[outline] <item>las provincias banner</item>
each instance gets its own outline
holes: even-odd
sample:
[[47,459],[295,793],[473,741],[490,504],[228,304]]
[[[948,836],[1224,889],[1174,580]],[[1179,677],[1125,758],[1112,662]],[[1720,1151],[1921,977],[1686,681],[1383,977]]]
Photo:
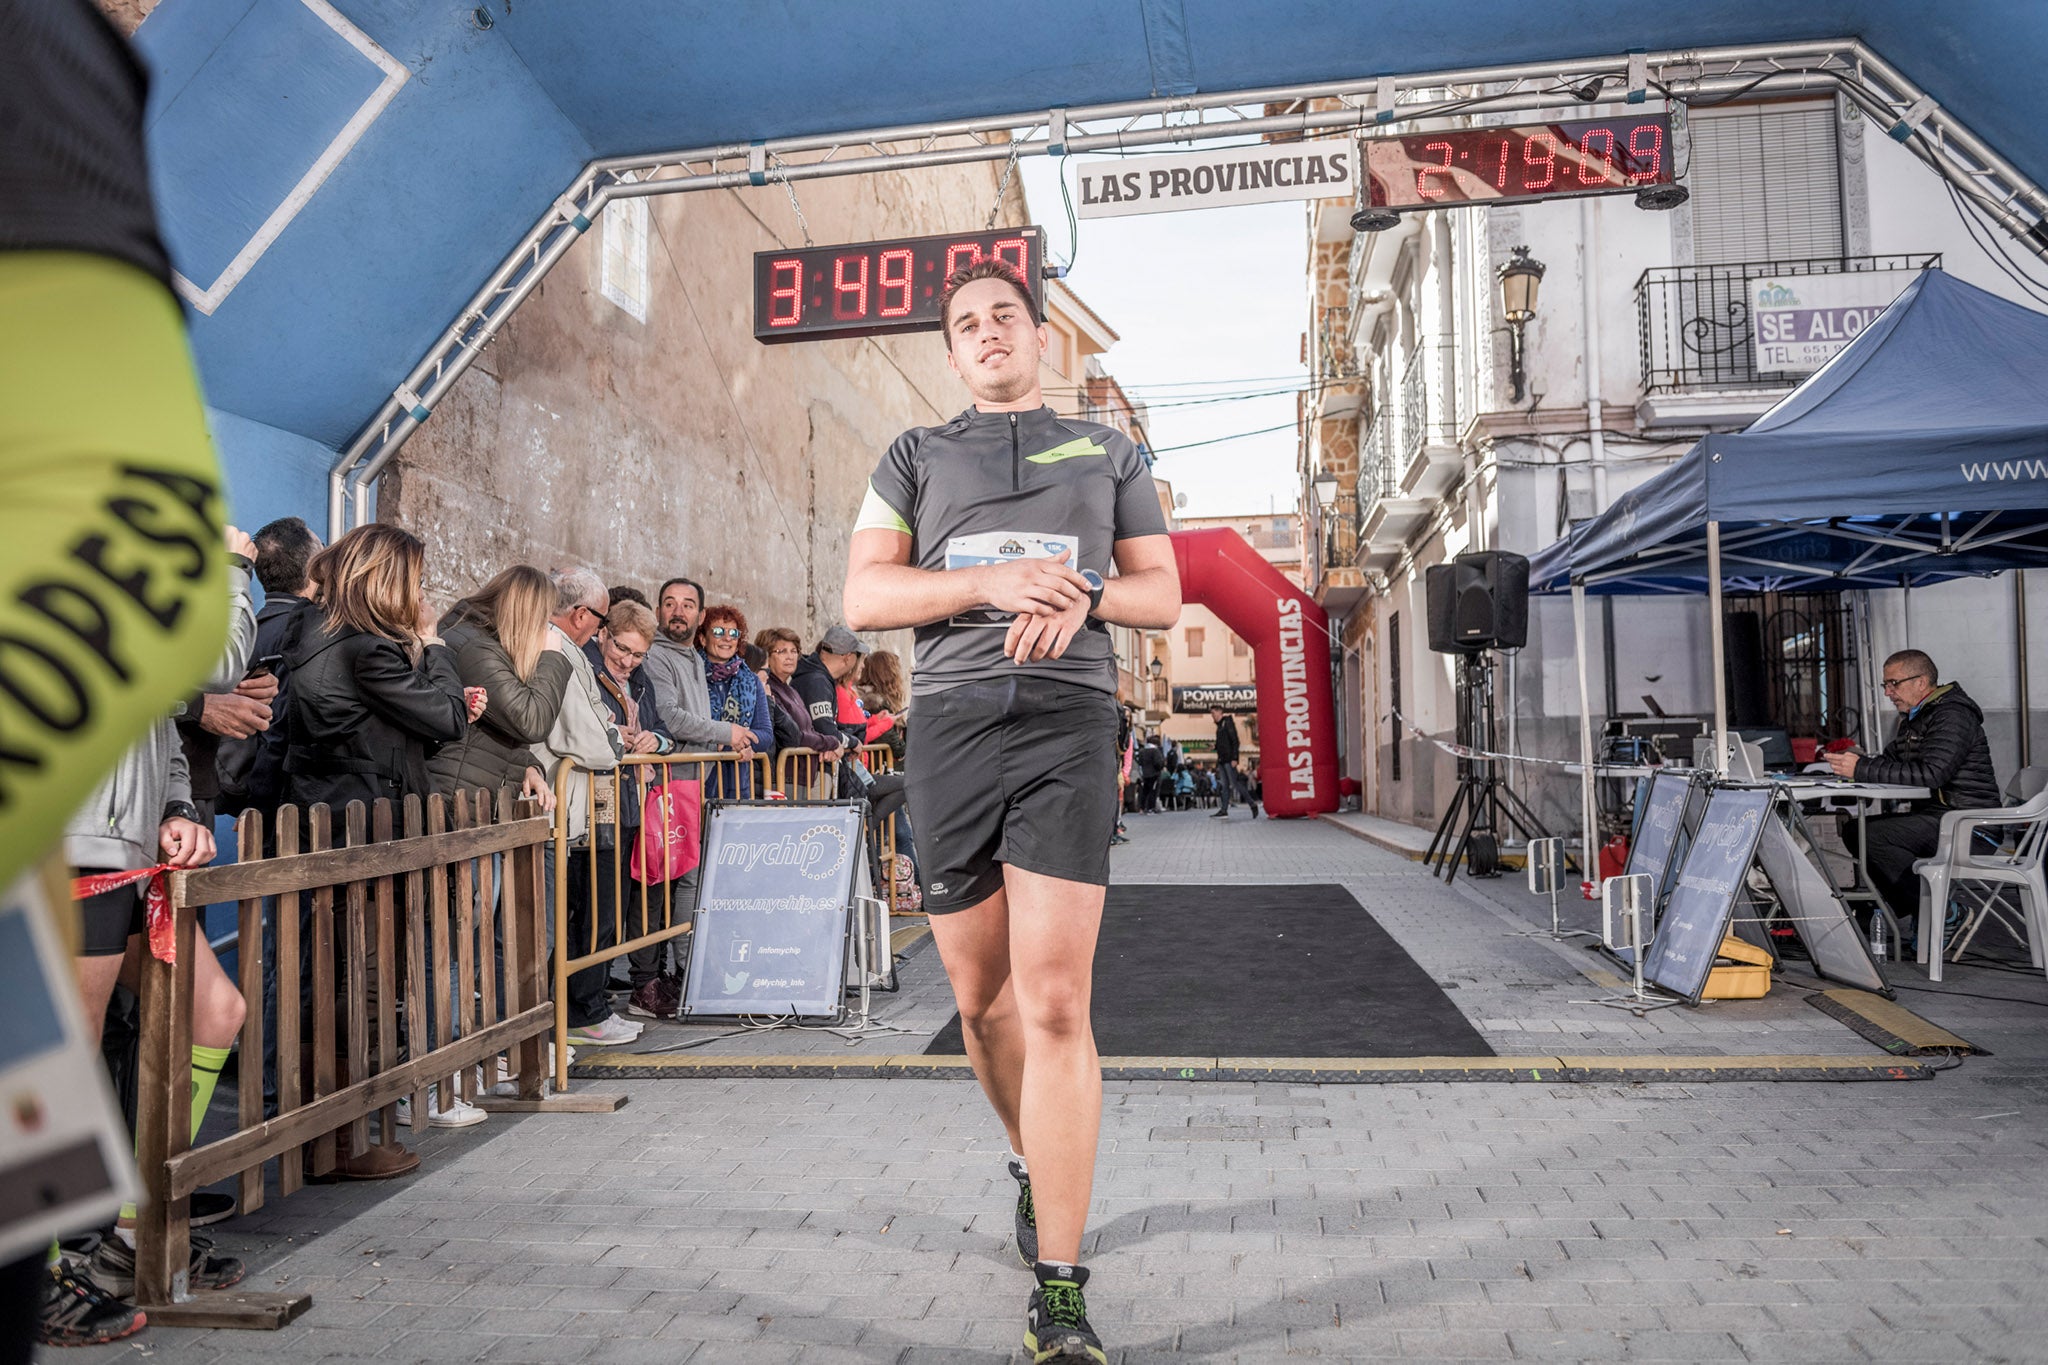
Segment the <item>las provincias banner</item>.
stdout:
[[1079,163],[1075,212],[1082,218],[1158,213],[1307,198],[1350,197],[1356,189],[1357,146],[1347,139],[1236,146],[1189,153]]

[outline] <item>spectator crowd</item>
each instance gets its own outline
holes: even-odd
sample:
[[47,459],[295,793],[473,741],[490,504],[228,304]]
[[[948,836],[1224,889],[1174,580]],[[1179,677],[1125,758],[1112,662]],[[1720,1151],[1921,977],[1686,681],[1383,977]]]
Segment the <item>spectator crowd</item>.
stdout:
[[[232,630],[214,676],[131,750],[68,824],[64,853],[78,881],[84,932],[76,964],[88,1017],[97,1030],[124,987],[132,991],[148,946],[147,891],[155,869],[203,867],[216,859],[215,818],[294,805],[304,823],[317,803],[337,822],[348,804],[508,788],[568,826],[564,866],[545,845],[549,884],[563,886],[567,941],[548,946],[575,959],[613,947],[616,872],[641,819],[640,792],[662,769],[620,764],[625,755],[716,755],[775,760],[800,749],[792,768],[806,788],[861,745],[887,745],[899,769],[905,756],[908,686],[901,661],[835,624],[810,644],[786,624],[752,630],[740,605],[710,601],[701,582],[677,575],[649,594],[585,570],[510,566],[442,611],[429,604],[422,585],[426,546],[396,525],[360,526],[325,547],[300,518],[283,518],[249,536],[228,528]],[[112,1340],[136,1329],[134,1210],[54,1263],[43,1315],[43,1339],[60,1345]],[[608,1047],[636,1040],[644,1019],[673,1019],[681,1002],[680,974],[663,941],[612,960],[571,975],[566,1004],[571,1044]],[[191,1132],[195,1139],[250,1007],[201,933],[194,941]],[[334,1174],[343,1179],[385,1179],[417,1168],[420,1159],[393,1138],[352,1151],[344,1128]],[[192,1289],[225,1289],[243,1278],[244,1266],[194,1234],[189,1269]],[[398,1123],[460,1128],[486,1119],[482,1109],[435,1089],[422,1116],[401,1101]],[[704,797],[756,797],[751,763],[705,766]],[[899,884],[916,887],[901,798],[876,807],[896,824]],[[232,1214],[232,1200],[201,1194],[192,1200],[195,1226]],[[276,1013],[273,939],[266,947],[265,1019]],[[628,942],[647,931],[638,902],[621,907]],[[265,1058],[263,1082],[274,1109],[274,1058]],[[259,1083],[253,1061],[238,1083]]]

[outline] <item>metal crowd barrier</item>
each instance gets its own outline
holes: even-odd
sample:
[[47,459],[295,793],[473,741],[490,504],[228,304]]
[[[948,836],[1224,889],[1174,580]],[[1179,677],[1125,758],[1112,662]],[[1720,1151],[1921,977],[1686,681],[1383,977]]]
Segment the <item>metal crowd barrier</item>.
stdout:
[[[828,757],[812,749],[792,747],[782,750],[778,756],[776,771],[778,788],[791,800],[833,800],[838,794],[843,750]],[[894,820],[882,823],[879,840],[886,885],[886,895],[892,915],[910,913],[901,908],[894,870],[897,848]],[[873,774],[879,776],[896,772],[893,750],[882,743],[858,746],[855,751]]]
[[[512,793],[479,791],[406,799],[396,830],[390,802],[349,803],[341,817],[344,846],[331,847],[334,824],[327,806],[281,807],[269,823],[253,810],[238,820],[236,864],[168,874],[176,965],[144,953],[140,977],[141,1033],[136,1153],[144,1191],[138,1216],[136,1300],[157,1322],[199,1326],[279,1327],[307,1305],[306,1296],[242,1292],[189,1296],[189,1196],[226,1176],[239,1176],[239,1210],[249,1214],[265,1204],[264,1163],[279,1159],[278,1188],[286,1196],[336,1168],[338,1135],[346,1129],[351,1153],[369,1151],[369,1114],[381,1113],[381,1141],[396,1141],[396,1101],[406,1095],[424,1132],[428,1086],[478,1099],[477,1067],[489,1067],[485,1090],[497,1080],[496,1058],[511,1053],[525,1108],[540,1102],[541,1044],[550,1023],[540,880],[549,820],[523,814]],[[190,1142],[193,955],[198,912],[220,901],[238,904],[239,984],[248,1007],[241,1031],[238,1131],[195,1148]],[[267,957],[276,977],[276,1118],[264,1119],[264,979]],[[265,954],[265,898],[273,898],[273,942]],[[502,858],[502,908],[492,884]]]
[[[616,770],[595,772],[566,762],[557,772],[552,895],[556,951],[553,966],[554,1087],[565,1091],[568,1083],[568,984],[570,976],[645,948],[664,944],[692,931],[693,903],[688,891],[695,869],[681,877],[636,879],[630,875],[632,855],[645,818],[647,794],[673,781],[697,782],[701,799],[768,797],[771,763],[765,754],[704,753],[626,755]],[[568,913],[571,876],[583,877],[590,913],[579,941],[572,942]]]
[[[744,798],[816,801],[836,798],[841,758],[793,748],[783,750],[772,764],[766,754],[696,753],[627,755],[615,770],[595,771],[565,763],[556,774],[557,805],[553,838],[552,910],[556,951],[552,967],[554,1085],[559,1092],[568,1087],[568,987],[570,977],[637,951],[677,940],[692,931],[694,871],[672,878],[632,875],[633,855],[646,824],[648,794],[675,781],[697,783],[700,800]],[[590,913],[579,934],[572,934],[568,916],[571,878],[581,878]],[[868,745],[856,750],[877,776],[895,771],[893,755],[885,745]],[[893,822],[883,822],[880,841],[884,869],[893,870],[896,847]],[[894,875],[887,877],[887,897],[893,914],[899,909]],[[643,847],[643,862],[655,851]]]

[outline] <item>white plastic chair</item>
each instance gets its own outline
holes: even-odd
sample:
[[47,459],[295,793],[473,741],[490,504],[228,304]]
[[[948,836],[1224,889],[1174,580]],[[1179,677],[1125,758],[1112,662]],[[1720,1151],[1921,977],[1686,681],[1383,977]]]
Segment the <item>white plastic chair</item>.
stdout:
[[[2026,769],[2015,781],[2015,788],[2036,787],[2032,795],[2009,807],[1948,812],[1942,818],[1936,852],[1913,865],[1923,881],[1920,909],[1920,960],[1928,965],[1930,980],[1942,981],[1947,909],[1952,897],[1962,896],[1966,909],[1953,952],[1958,957],[1988,918],[1994,918],[2027,943],[2033,967],[2044,969],[2044,941],[2048,941],[2048,884],[2044,884],[2043,855],[2048,849],[2048,770]],[[1977,831],[1993,826],[2003,826],[2004,842],[1996,851],[1978,852]],[[2005,888],[2013,887],[2018,903],[2017,916],[2001,897]]]

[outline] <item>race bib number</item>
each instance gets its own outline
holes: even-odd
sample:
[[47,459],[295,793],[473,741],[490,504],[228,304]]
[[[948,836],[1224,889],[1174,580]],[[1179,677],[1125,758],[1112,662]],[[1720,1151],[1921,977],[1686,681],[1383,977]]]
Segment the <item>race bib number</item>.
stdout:
[[[1080,544],[1072,537],[1038,533],[992,532],[951,538],[947,543],[946,569],[951,570],[1023,559],[1049,559],[1067,551],[1069,567],[1077,565],[1080,558]],[[1016,614],[984,605],[951,617],[949,625],[968,627],[1008,627]]]

